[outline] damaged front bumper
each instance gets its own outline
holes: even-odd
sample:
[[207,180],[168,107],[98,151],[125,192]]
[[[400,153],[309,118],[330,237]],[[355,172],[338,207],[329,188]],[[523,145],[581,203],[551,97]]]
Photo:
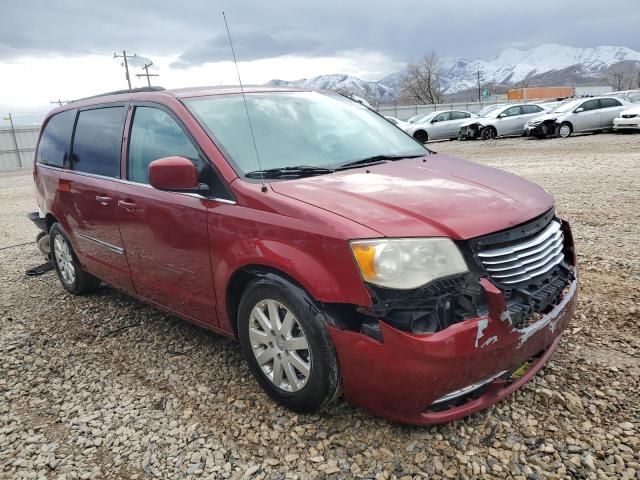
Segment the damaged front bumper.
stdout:
[[330,332],[338,353],[343,382],[344,394],[349,401],[376,414],[409,424],[433,424],[446,422],[466,416],[483,409],[503,399],[524,384],[542,367],[558,345],[562,333],[568,324],[576,306],[578,281],[576,269],[574,278],[555,307],[536,322],[518,329],[512,326],[508,307],[501,291],[485,278],[480,281],[487,300],[488,314],[465,320],[435,333],[427,334],[416,334],[396,329],[385,322],[380,321],[381,342],[359,332],[343,330],[331,325]]

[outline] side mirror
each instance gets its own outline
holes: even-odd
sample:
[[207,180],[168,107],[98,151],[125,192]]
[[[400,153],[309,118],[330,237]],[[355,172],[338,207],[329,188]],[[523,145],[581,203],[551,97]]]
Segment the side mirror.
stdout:
[[582,107],[580,107],[576,109],[575,112],[575,113],[579,113],[584,111],[584,108]]
[[504,113],[502,113],[498,115],[498,118],[502,118],[506,117],[506,114]]
[[151,162],[148,167],[149,179],[151,186],[159,190],[193,193],[207,193],[209,189],[207,185],[199,183],[197,171],[194,165],[188,158],[174,156],[159,159]]

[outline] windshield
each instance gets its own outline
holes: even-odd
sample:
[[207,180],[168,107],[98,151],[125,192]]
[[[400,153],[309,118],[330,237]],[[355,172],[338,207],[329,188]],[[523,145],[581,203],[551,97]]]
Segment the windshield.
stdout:
[[495,104],[497,105],[490,105],[486,106],[479,111],[477,113],[478,116],[483,117],[487,116],[490,112],[494,111],[504,106],[505,105],[499,104]]
[[303,167],[335,168],[345,164],[372,157],[383,156],[395,157],[424,155],[430,152],[409,136],[386,120],[358,103],[335,94],[323,94],[315,92],[271,92],[246,94],[246,99],[260,160],[260,167],[257,160],[243,98],[240,94],[211,96],[185,99],[185,103],[216,142],[223,149],[241,176],[260,170]]
[[553,113],[564,113],[569,111],[575,108],[585,100],[581,99],[579,100],[573,100],[566,102],[563,103],[556,107],[552,112]]

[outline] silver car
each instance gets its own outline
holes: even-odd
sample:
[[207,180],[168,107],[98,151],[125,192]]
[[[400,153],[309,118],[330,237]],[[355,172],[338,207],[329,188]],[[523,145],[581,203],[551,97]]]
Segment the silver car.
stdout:
[[532,119],[525,125],[525,135],[540,138],[551,136],[565,138],[576,132],[591,132],[601,130],[612,129],[614,118],[631,105],[625,100],[611,96],[577,99],[565,102],[550,112]]
[[439,111],[428,114],[409,124],[400,126],[404,131],[411,135],[417,140],[422,143],[432,140],[443,139],[455,139],[458,135],[460,125],[477,116],[469,111],[453,110],[447,110],[445,111]]
[[461,124],[459,132],[460,139],[475,139],[480,138],[484,140],[492,139],[501,136],[518,135],[522,135],[525,123],[534,117],[546,111],[543,105],[527,103],[525,104],[516,104],[506,105],[490,110],[483,116],[469,120]]

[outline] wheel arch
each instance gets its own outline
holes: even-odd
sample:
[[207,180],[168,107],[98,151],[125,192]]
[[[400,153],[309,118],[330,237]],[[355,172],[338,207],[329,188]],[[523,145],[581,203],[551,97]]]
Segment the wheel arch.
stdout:
[[233,329],[234,336],[238,337],[238,312],[240,300],[250,282],[258,278],[275,278],[302,292],[313,301],[316,301],[312,294],[296,279],[287,273],[279,269],[262,264],[250,264],[242,267],[233,272],[229,279],[225,293],[226,305],[226,311],[230,323]]

